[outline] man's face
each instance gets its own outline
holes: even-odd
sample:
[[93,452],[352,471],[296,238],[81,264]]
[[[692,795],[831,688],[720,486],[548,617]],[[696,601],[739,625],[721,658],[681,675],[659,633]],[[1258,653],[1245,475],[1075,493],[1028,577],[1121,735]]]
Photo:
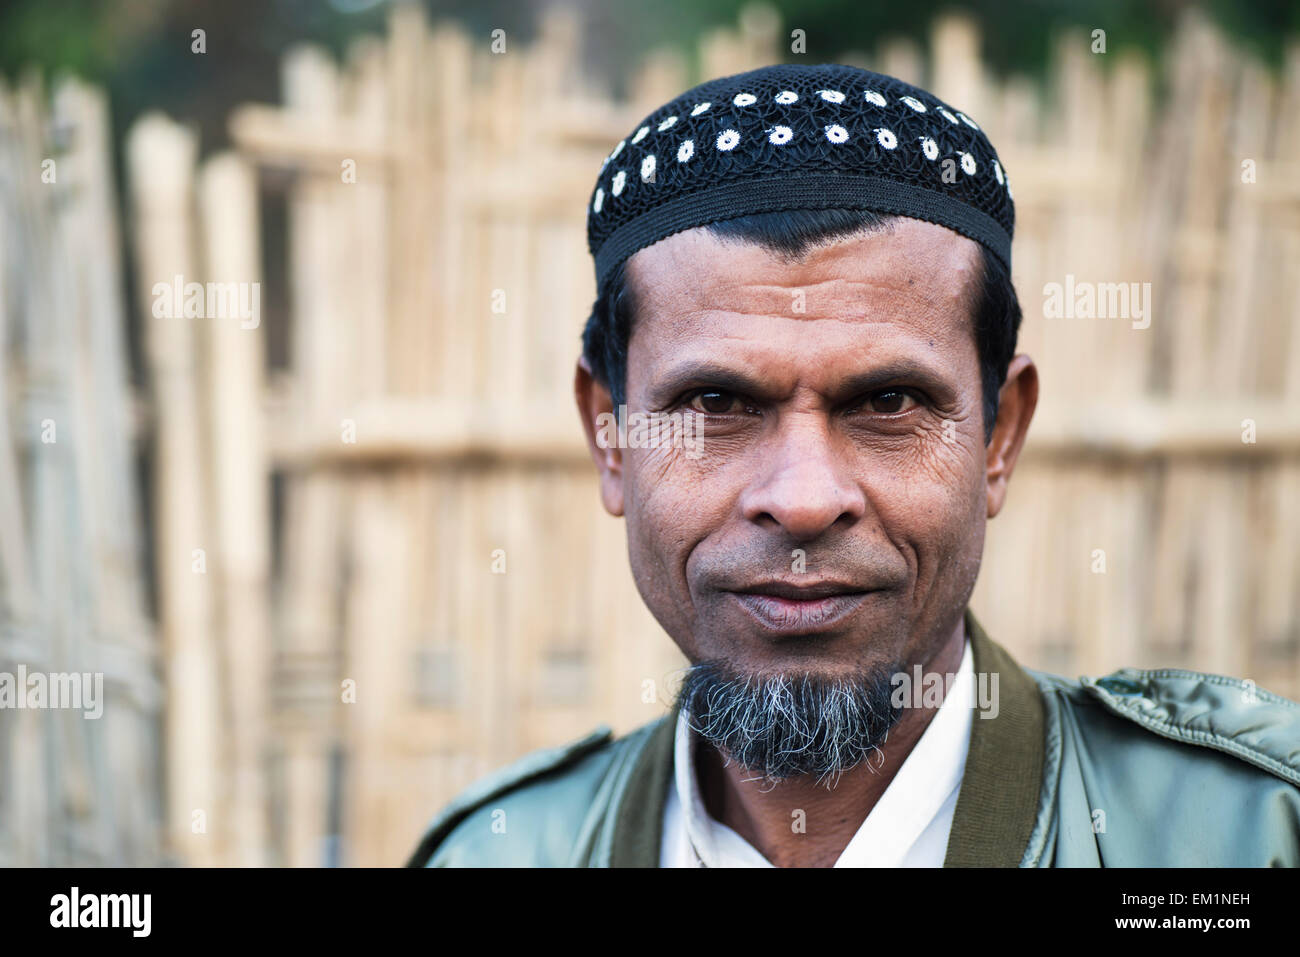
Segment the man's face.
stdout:
[[977,244],[943,227],[901,218],[885,229],[813,248],[796,262],[759,246],[718,238],[697,227],[637,252],[627,270],[637,308],[625,379],[628,410],[699,416],[700,455],[678,448],[623,449],[602,477],[605,505],[626,517],[633,576],[649,608],[691,662],[719,661],[740,674],[805,673],[833,677],[928,661],[960,619],[979,569],[989,500],[980,375],[971,315],[980,261]]

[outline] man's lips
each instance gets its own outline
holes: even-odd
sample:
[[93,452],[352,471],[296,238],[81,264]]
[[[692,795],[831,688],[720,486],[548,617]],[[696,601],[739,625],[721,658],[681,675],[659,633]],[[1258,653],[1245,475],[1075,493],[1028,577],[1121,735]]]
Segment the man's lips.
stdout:
[[771,580],[750,585],[727,589],[737,593],[771,596],[796,601],[813,600],[849,594],[861,594],[870,590],[859,585],[832,580],[822,580],[811,582],[790,582],[778,580]]
[[866,589],[859,585],[833,581],[794,583],[779,581],[769,581],[729,590],[730,594],[765,631],[786,634],[804,634],[831,629],[859,608],[874,589]]

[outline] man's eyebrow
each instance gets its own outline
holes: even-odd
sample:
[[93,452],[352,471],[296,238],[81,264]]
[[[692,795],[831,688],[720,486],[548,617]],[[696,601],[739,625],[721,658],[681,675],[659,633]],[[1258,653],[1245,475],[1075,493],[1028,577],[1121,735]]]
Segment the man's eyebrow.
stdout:
[[[670,401],[689,388],[716,388],[756,398],[763,398],[767,391],[762,380],[744,371],[708,359],[686,361],[671,367],[651,384],[649,390],[651,402],[660,403]],[[873,368],[847,376],[836,383],[831,397],[833,401],[841,401],[894,385],[906,383],[924,389],[936,397],[953,395],[957,388],[950,375],[925,363],[910,359],[893,359]]]
[[762,382],[743,371],[708,360],[688,360],[670,368],[652,383],[649,390],[651,400],[656,403],[669,401],[687,389],[694,387],[714,387],[745,395],[756,395],[763,391]]
[[911,359],[895,359],[868,370],[848,376],[836,384],[837,397],[849,398],[899,384],[915,385],[937,397],[950,395],[958,389],[950,373],[929,364]]

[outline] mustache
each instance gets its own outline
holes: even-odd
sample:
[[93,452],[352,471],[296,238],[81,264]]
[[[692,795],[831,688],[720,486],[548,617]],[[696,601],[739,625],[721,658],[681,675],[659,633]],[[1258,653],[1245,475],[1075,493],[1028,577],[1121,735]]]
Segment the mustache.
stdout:
[[731,548],[710,552],[694,563],[691,576],[697,586],[709,591],[730,592],[768,591],[787,592],[804,591],[811,595],[883,590],[899,586],[906,581],[907,569],[896,555],[845,543],[812,547],[793,545],[785,549],[772,544],[746,548]]

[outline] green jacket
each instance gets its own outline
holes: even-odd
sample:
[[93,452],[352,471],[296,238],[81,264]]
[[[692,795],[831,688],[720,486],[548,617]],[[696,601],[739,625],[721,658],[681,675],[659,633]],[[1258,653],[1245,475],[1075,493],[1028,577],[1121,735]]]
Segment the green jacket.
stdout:
[[[1237,679],[1177,670],[1121,670],[1103,678],[1071,680],[1023,669],[966,612],[976,673],[999,674],[999,707],[996,717],[973,716],[970,747],[953,820],[944,866],[1061,867],[1138,866],[1300,866],[1300,706]],[[534,752],[467,789],[434,819],[407,866],[658,866],[664,804],[672,778],[675,712],[616,740],[605,726],[568,746]]]

